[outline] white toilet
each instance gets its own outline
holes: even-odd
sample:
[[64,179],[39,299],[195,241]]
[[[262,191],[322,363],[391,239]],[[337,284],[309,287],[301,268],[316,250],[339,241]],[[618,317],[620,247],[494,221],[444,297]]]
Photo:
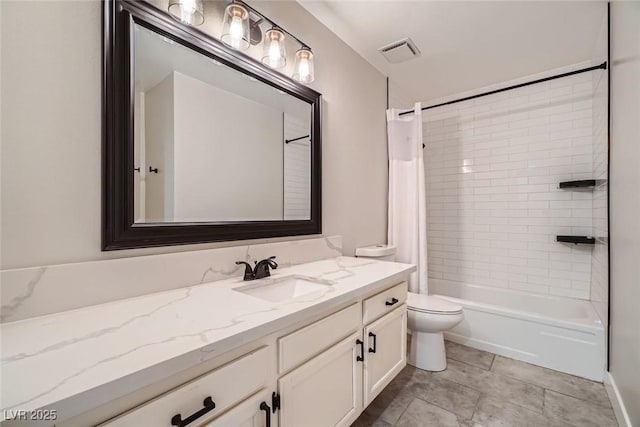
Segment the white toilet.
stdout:
[[426,295],[409,292],[407,300],[408,315],[407,320],[408,328],[411,332],[411,339],[408,363],[420,369],[431,371],[443,371],[447,366],[443,332],[454,327],[463,320],[463,311],[461,306],[435,296]]
[[[431,371],[442,371],[447,367],[443,332],[455,326],[463,320],[463,310],[461,306],[435,296],[419,294],[408,292],[407,307],[408,311],[407,322],[408,328],[411,332],[411,339],[408,363],[420,369]],[[380,260],[395,261],[395,247],[381,244],[357,249],[355,253],[357,257],[372,258]]]

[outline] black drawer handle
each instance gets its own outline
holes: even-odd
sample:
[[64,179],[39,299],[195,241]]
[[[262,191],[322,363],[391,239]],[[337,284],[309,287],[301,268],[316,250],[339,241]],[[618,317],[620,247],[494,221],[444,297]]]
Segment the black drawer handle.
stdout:
[[211,411],[215,408],[215,404],[210,395],[204,399],[203,404],[204,407],[198,411],[183,420],[180,413],[175,415],[171,418],[171,425],[179,427],[184,427]]
[[271,427],[271,409],[267,403],[263,401],[260,405],[260,409],[265,412],[265,427]]
[[368,336],[373,338],[373,348],[369,348],[368,351],[371,353],[376,353],[377,345],[377,337],[375,333],[369,332]]
[[356,340],[356,344],[360,346],[360,352],[361,356],[357,356],[356,359],[358,361],[364,361],[364,343],[362,340],[358,339]]
[[385,301],[385,305],[390,306],[392,306],[399,302],[399,300],[395,297],[390,300],[392,301]]

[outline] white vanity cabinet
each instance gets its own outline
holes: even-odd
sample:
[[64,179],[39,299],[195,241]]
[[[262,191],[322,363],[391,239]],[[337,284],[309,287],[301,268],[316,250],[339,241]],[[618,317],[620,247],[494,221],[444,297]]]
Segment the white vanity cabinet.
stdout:
[[[363,410],[406,365],[406,346],[407,322],[406,305],[407,283],[404,282],[362,301],[362,315],[358,303],[280,339],[279,359],[281,372],[291,366],[290,360],[302,360],[307,356],[323,349],[320,343],[329,348],[279,379],[278,388],[282,401],[280,416],[280,427],[335,427],[350,426]],[[331,343],[354,330],[352,334],[336,344]],[[287,344],[296,343],[295,347]]]
[[253,427],[349,427],[369,404],[400,371],[406,364],[406,309],[407,283],[403,282],[371,295],[355,299],[349,305],[329,314],[298,323],[252,343],[248,342],[246,351],[239,347],[219,366],[202,375],[104,423],[102,427],[146,426]]

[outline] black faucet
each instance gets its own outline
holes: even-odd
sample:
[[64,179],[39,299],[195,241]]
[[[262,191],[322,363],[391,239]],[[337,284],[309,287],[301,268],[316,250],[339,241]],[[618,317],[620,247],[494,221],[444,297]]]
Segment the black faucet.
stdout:
[[255,267],[253,269],[249,263],[242,261],[237,261],[236,264],[239,265],[245,265],[245,271],[243,280],[248,281],[265,278],[270,276],[270,268],[277,269],[278,265],[274,260],[276,257],[272,256],[268,258],[255,263]]

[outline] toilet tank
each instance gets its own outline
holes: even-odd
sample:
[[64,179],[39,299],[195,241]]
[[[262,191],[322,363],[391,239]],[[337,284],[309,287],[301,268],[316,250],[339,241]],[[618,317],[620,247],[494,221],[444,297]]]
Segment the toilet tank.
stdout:
[[370,246],[357,248],[355,252],[355,257],[365,258],[369,258],[384,261],[395,261],[395,256],[396,250],[395,246],[388,245],[384,244],[377,244]]

